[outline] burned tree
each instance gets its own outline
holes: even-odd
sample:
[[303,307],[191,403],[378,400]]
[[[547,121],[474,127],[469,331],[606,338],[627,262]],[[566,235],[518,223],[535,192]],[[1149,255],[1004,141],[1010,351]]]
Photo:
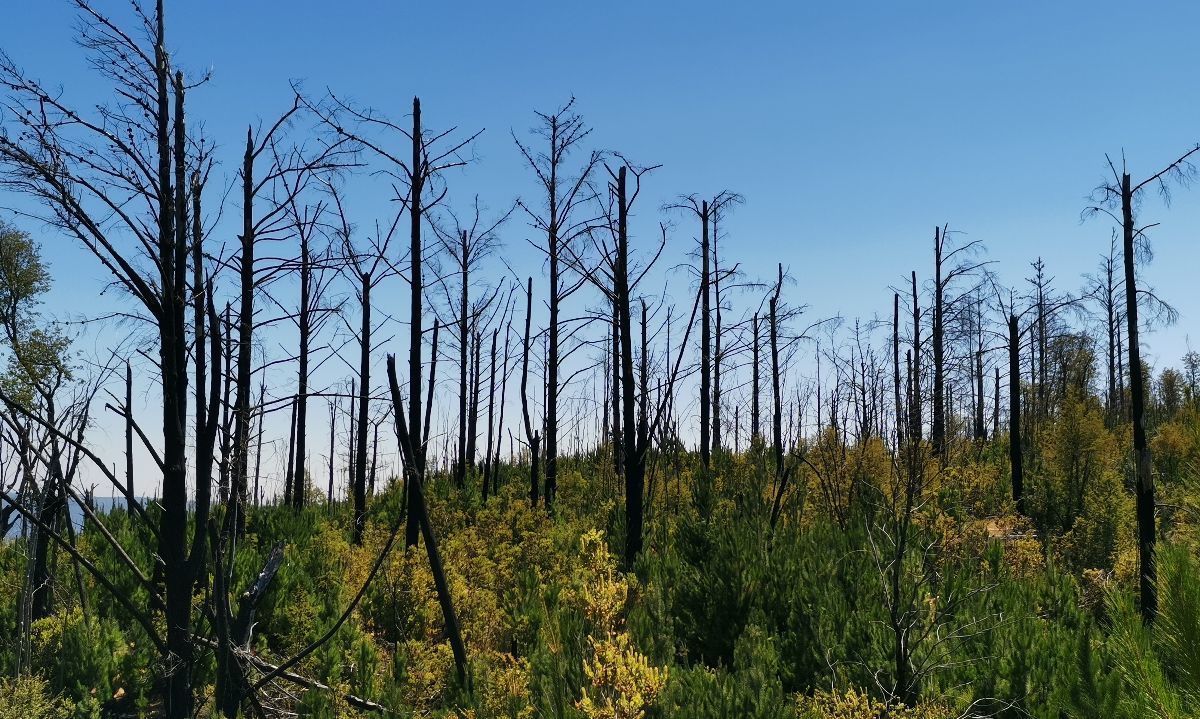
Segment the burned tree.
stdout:
[[[457,345],[459,370],[458,447],[454,473],[456,485],[464,487],[467,470],[473,465],[473,441],[469,416],[471,409],[472,382],[470,358],[472,337],[479,333],[482,319],[496,301],[501,287],[478,286],[481,296],[472,298],[472,288],[477,286],[483,263],[500,247],[498,231],[512,213],[512,208],[490,221],[485,221],[478,197],[475,197],[471,219],[462,221],[449,207],[445,212],[449,222],[436,222],[431,224],[441,246],[441,256],[447,258],[449,267],[439,273],[448,316],[440,322],[456,330],[450,338]],[[452,277],[457,280],[457,287],[453,286]]]
[[593,150],[571,175],[567,160],[591,132],[575,109],[573,99],[551,113],[537,113],[541,124],[531,132],[547,144],[543,152],[523,143],[513,134],[514,142],[533,171],[544,194],[544,206],[538,210],[523,201],[518,203],[536,230],[545,234],[545,245],[537,248],[546,255],[549,273],[547,297],[548,311],[546,373],[546,400],[544,408],[545,480],[544,502],[548,509],[552,509],[557,487],[557,466],[559,431],[559,399],[562,388],[559,372],[562,348],[561,307],[587,281],[585,277],[568,278],[563,267],[564,255],[586,235],[595,218],[581,216],[583,208],[596,196],[591,181],[593,172],[601,160],[601,154]]
[[[1120,170],[1109,160],[1112,180],[1098,187],[1093,194],[1097,204],[1089,208],[1090,212],[1102,211],[1117,221],[1121,228],[1126,320],[1130,383],[1130,419],[1133,430],[1133,447],[1135,458],[1135,499],[1138,533],[1139,559],[1139,588],[1140,610],[1144,622],[1149,623],[1156,617],[1158,604],[1155,567],[1156,521],[1155,492],[1151,453],[1146,432],[1144,373],[1142,366],[1138,314],[1140,300],[1136,276],[1137,253],[1140,248],[1144,255],[1148,248],[1145,227],[1136,225],[1135,204],[1147,187],[1156,187],[1165,201],[1170,202],[1170,183],[1188,184],[1197,172],[1190,159],[1200,150],[1200,146],[1195,146],[1163,169],[1134,185],[1124,163]],[[1119,218],[1113,212],[1119,209]]]

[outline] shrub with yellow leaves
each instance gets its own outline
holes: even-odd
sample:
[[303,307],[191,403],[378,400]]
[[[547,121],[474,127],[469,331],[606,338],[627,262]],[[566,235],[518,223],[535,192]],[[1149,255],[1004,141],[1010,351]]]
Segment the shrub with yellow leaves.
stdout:
[[588,637],[591,654],[584,662],[584,672],[589,684],[582,689],[582,695],[576,706],[588,719],[641,719],[662,692],[668,680],[667,669],[652,666],[648,658],[638,651],[624,627],[624,616],[630,589],[628,580],[616,570],[615,558],[610,553],[603,532],[592,529],[581,536],[579,555],[583,565],[582,581],[574,589],[576,598],[582,602],[585,615],[593,625],[593,635]]
[[852,688],[842,692],[832,692],[820,691],[812,696],[800,696],[798,702],[798,719],[948,719],[956,715],[949,708],[938,703],[922,703],[914,707],[907,707],[902,704],[887,704]]
[[647,658],[634,648],[627,633],[622,632],[605,638],[590,638],[593,655],[585,662],[585,674],[590,682],[577,706],[589,719],[642,719],[648,707],[652,706],[666,685],[668,677],[667,669],[652,666]]

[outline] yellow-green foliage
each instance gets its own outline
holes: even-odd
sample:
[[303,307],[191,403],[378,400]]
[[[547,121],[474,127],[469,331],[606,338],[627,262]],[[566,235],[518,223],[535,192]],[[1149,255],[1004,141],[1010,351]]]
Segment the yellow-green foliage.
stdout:
[[588,719],[641,719],[665,687],[668,677],[667,669],[655,667],[634,647],[629,634],[625,631],[623,618],[629,598],[629,581],[619,573],[600,532],[591,530],[580,538],[580,552],[587,575],[587,580],[575,589],[584,604],[586,615],[596,629],[588,639],[592,653],[585,661],[584,670],[590,685],[583,688],[583,694],[577,706]]
[[1126,446],[1117,435],[1106,428],[1103,412],[1096,398],[1068,392],[1058,416],[1049,421],[1039,436],[1040,459],[1038,471],[1028,473],[1030,514],[1057,556],[1069,566],[1079,568],[1112,567],[1123,538],[1130,535],[1131,499],[1123,488],[1121,476]]
[[851,688],[843,692],[820,691],[812,696],[801,696],[797,702],[798,712],[798,719],[949,719],[957,714],[948,708],[936,703],[923,703],[915,707],[906,707],[902,704],[888,704],[872,697],[868,694]]
[[1155,464],[1164,480],[1173,481],[1196,473],[1200,468],[1200,411],[1194,406],[1189,406],[1176,414],[1169,420],[1158,425],[1151,443]]
[[892,473],[891,460],[888,450],[879,438],[872,438],[864,442],[853,443],[835,427],[827,427],[806,454],[802,475],[807,478],[807,493],[810,505],[815,505],[821,516],[834,520],[841,526],[847,526],[856,503],[861,502],[867,494],[874,495],[877,488],[885,492]]
[[0,678],[0,719],[66,719],[72,715],[72,708],[69,702],[51,695],[46,681],[33,675],[13,678]]

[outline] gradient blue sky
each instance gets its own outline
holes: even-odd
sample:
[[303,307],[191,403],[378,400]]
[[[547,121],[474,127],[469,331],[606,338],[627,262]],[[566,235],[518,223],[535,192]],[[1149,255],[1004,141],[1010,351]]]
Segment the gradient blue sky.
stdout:
[[[420,94],[428,125],[486,129],[476,148],[479,162],[450,182],[460,202],[476,192],[495,207],[536,191],[508,133],[525,134],[537,109],[551,109],[574,94],[599,147],[619,150],[640,163],[664,165],[647,183],[640,218],[647,238],[654,230],[658,206],[681,193],[741,192],[748,201],[728,219],[729,251],[754,276],[769,277],[780,260],[796,278],[791,301],[810,305],[812,317],[890,315],[891,290],[912,269],[927,274],[933,225],[945,223],[986,245],[1003,280],[1017,283],[1040,254],[1063,290],[1075,291],[1109,244],[1108,220],[1079,221],[1090,190],[1106,177],[1105,153],[1126,153],[1134,177],[1154,171],[1200,139],[1195,29],[1200,26],[1200,3],[1035,2],[639,3],[443,2],[175,2],[168,2],[170,40],[184,69],[213,71],[212,83],[191,97],[191,111],[227,151],[223,172],[232,178],[236,145],[247,123],[277,114],[289,100],[288,80],[299,79],[312,91],[330,88],[399,117]],[[1183,312],[1180,324],[1148,338],[1150,362],[1177,364],[1200,311],[1197,277],[1200,192],[1179,189],[1169,210],[1154,198],[1144,203],[1142,220],[1162,222],[1151,234],[1158,257],[1143,277]],[[92,74],[72,40],[70,7],[58,0],[8,1],[0,19],[0,45],[36,76],[83,98],[93,91]],[[66,247],[49,252],[58,280],[47,309],[67,312],[91,307],[104,279],[102,268]],[[511,260],[534,269],[535,257],[524,247],[525,225],[514,221],[505,232]],[[681,227],[667,261],[682,262],[692,231]],[[96,1],[120,14],[126,3]]]

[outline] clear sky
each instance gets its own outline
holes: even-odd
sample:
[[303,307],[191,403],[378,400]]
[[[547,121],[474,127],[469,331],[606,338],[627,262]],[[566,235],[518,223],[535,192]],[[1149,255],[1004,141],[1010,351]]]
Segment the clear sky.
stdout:
[[[222,172],[231,179],[245,125],[275,115],[289,102],[289,79],[301,80],[311,92],[328,88],[399,117],[420,94],[428,125],[485,131],[476,147],[477,163],[450,183],[460,203],[476,191],[494,207],[536,191],[512,144],[510,129],[524,137],[537,109],[550,110],[574,94],[599,147],[619,150],[640,163],[664,165],[648,180],[639,220],[645,238],[653,235],[661,204],[682,193],[740,192],[747,202],[728,219],[729,251],[752,276],[769,277],[779,261],[797,278],[790,299],[810,305],[812,317],[890,315],[891,291],[912,269],[929,274],[933,226],[944,223],[985,244],[1003,279],[1017,283],[1039,255],[1062,290],[1075,292],[1109,242],[1107,219],[1079,220],[1090,190],[1106,177],[1105,153],[1126,153],[1134,179],[1163,165],[1200,140],[1200,101],[1195,86],[1200,4],[1187,2],[902,2],[618,3],[456,2],[168,1],[169,33],[179,63],[194,73],[211,67],[214,80],[192,97],[191,112],[226,151]],[[1142,220],[1162,222],[1152,235],[1157,257],[1143,277],[1183,312],[1180,324],[1148,338],[1150,362],[1176,365],[1200,313],[1197,279],[1200,188],[1177,191],[1170,209],[1154,198],[1144,204]],[[72,44],[72,11],[63,0],[8,1],[0,19],[0,45],[31,73],[82,98],[96,91],[82,52]],[[57,284],[46,309],[55,312],[90,308],[103,285],[102,268],[65,248],[53,249]],[[531,231],[518,220],[505,229],[509,258],[536,271],[536,261],[522,241]],[[682,262],[692,234],[680,226],[668,262]],[[95,1],[121,15],[126,3]]]

